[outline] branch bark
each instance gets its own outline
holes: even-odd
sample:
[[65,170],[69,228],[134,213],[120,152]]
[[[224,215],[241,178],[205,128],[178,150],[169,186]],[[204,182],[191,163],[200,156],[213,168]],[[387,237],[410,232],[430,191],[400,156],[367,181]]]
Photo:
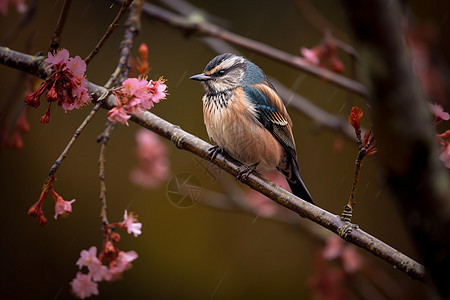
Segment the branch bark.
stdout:
[[[423,266],[407,256],[355,226],[342,221],[339,216],[330,213],[317,206],[312,205],[291,194],[260,175],[252,172],[243,183],[260,192],[279,204],[339,235],[344,239],[364,249],[386,261],[415,279],[422,280],[425,275]],[[145,112],[138,115],[132,115],[130,120],[148,129],[173,142],[176,147],[190,152],[208,161],[211,145],[195,136],[184,131],[178,126],[170,123],[149,112]],[[45,66],[42,59],[8,49],[0,46],[0,63],[45,79],[46,74],[44,70]],[[235,177],[245,166],[231,158],[218,154],[212,162]],[[108,90],[89,82],[89,92],[94,100],[99,99]],[[106,109],[110,109],[116,105],[115,97],[111,95],[103,101],[102,106]]]
[[358,49],[361,56],[362,72],[365,83],[369,90],[373,111],[373,120],[376,133],[380,161],[386,176],[386,182],[403,214],[404,220],[412,235],[427,269],[427,273],[437,288],[440,295],[446,299],[450,298],[450,289],[448,273],[450,266],[450,240],[448,236],[450,229],[450,189],[448,172],[438,159],[436,142],[431,113],[413,71],[410,58],[402,41],[401,23],[402,19],[399,4],[395,1],[373,0],[366,1],[347,0],[343,2],[349,16],[350,23],[359,44]]

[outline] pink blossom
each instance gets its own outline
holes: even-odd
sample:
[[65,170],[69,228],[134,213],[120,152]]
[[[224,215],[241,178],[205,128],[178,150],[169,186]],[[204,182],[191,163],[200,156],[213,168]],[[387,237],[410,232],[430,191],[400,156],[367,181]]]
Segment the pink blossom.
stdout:
[[127,78],[122,84],[122,86],[112,91],[115,95],[118,103],[117,108],[121,108],[120,114],[111,110],[109,113],[111,117],[112,113],[118,114],[117,117],[110,118],[110,121],[115,122],[117,121],[125,124],[129,117],[125,121],[125,113],[130,114],[130,113],[137,114],[152,108],[154,104],[158,102],[166,96],[166,86],[162,78],[154,82],[153,81],[147,82],[146,77],[142,77],[136,78]]
[[343,267],[345,272],[350,273],[348,274],[354,273],[361,269],[363,262],[361,257],[356,250],[355,246],[351,246],[347,245],[342,252],[341,256]]
[[120,223],[122,227],[127,229],[128,234],[132,234],[136,237],[141,234],[142,223],[135,222],[138,221],[133,213],[127,213],[127,210],[125,210],[124,215],[124,221]]
[[98,295],[98,285],[96,282],[92,281],[90,274],[84,274],[80,272],[77,272],[76,278],[73,279],[71,283],[73,293],[78,297],[82,299],[84,299],[89,297],[93,295]]
[[80,254],[80,257],[76,263],[79,267],[80,270],[83,266],[85,266],[89,268],[87,269],[96,268],[101,264],[100,260],[97,257],[97,247],[93,246],[88,249],[90,250],[82,250]]
[[326,241],[326,245],[323,251],[323,255],[327,260],[331,260],[335,259],[341,255],[344,246],[344,242],[343,241],[340,237],[336,236],[330,236]]
[[93,282],[94,281],[95,281],[99,282],[104,280],[108,281],[111,280],[112,275],[111,275],[110,271],[107,266],[104,265],[100,263],[98,264],[95,263],[94,265],[93,263],[89,269],[89,274],[91,274]]
[[110,275],[111,276],[110,280],[116,280],[120,279],[122,273],[132,267],[131,262],[135,260],[138,256],[138,254],[134,251],[130,251],[126,252],[120,251],[116,260],[112,262],[109,269]]
[[301,49],[301,53],[306,60],[312,64],[317,65],[321,62],[320,61],[318,54],[318,50],[317,52],[315,49],[310,49],[303,47]]
[[24,2],[24,0],[0,0],[0,12],[4,15],[6,15],[8,12],[8,7],[11,3],[11,5],[15,5],[16,7],[17,12],[22,13],[26,12],[27,6]]
[[437,104],[430,104],[430,107],[432,112],[435,116],[436,117],[435,124],[436,124],[444,120],[444,121],[448,121],[450,118],[450,114],[444,111],[441,105]]
[[58,215],[62,215],[64,217],[68,216],[72,211],[72,203],[75,202],[75,198],[70,201],[66,201],[52,189],[52,194],[55,200],[55,213],[54,217],[56,220]]
[[450,137],[450,130],[446,130],[445,132],[441,134],[437,134],[436,136],[441,139],[449,139]]
[[[71,70],[75,76],[79,78],[83,78],[85,74],[86,70],[86,64],[84,60],[79,56],[75,56],[74,58],[70,58],[66,63],[67,68]],[[67,51],[67,55],[68,55],[68,51],[66,50]]]
[[131,116],[127,114],[127,113],[123,107],[115,107],[109,111],[108,114],[108,120],[112,122],[119,122],[127,125],[128,126],[129,125],[127,121],[131,118]]
[[134,96],[138,98],[142,98],[146,97],[148,93],[147,86],[148,82],[144,79],[132,78],[128,78],[122,83],[123,87],[123,93],[129,96]]
[[154,81],[150,80],[150,82],[148,84],[149,89],[152,91],[151,101],[155,103],[158,103],[160,100],[165,99],[167,93],[166,92],[167,85],[163,83],[165,81],[161,79],[157,80],[159,81]]
[[132,262],[133,261],[138,258],[138,254],[133,250],[126,252],[120,251],[118,256],[118,260],[122,263],[128,264]]
[[166,146],[156,134],[146,129],[140,129],[136,134],[136,144],[137,142],[136,154],[138,161],[138,165],[135,169],[131,171],[130,176],[131,179],[134,183],[147,188],[155,188],[167,180],[170,174],[170,162],[168,158],[168,151]]
[[326,240],[326,245],[322,253],[323,257],[328,260],[340,259],[342,263],[345,272],[349,273],[353,273],[357,271],[361,268],[363,262],[361,257],[356,250],[354,246],[346,244],[340,237],[336,236],[331,236]]
[[[56,102],[66,111],[80,108],[89,102],[90,98],[88,92],[88,83],[85,77],[86,65],[84,61],[78,56],[74,58],[70,58],[69,51],[65,49],[62,49],[53,54],[49,52],[47,57],[44,61],[49,64],[45,70],[53,69],[53,73],[43,82],[38,90],[25,98],[25,103],[35,108],[40,105],[39,98],[48,89],[46,96],[48,103]],[[48,123],[50,116],[50,105],[45,115],[41,119],[41,123]]]
[[46,68],[46,70],[53,68],[58,71],[62,71],[68,62],[70,57],[69,52],[67,49],[60,49],[62,50],[58,51],[54,54],[50,52],[48,52],[48,57],[43,61],[49,64]]
[[450,143],[443,141],[442,143],[443,147],[441,148],[441,152],[439,156],[439,158],[445,165],[445,167],[450,169]]
[[142,99],[140,98],[133,97],[128,103],[126,106],[126,110],[128,113],[132,113],[139,114],[142,110]]

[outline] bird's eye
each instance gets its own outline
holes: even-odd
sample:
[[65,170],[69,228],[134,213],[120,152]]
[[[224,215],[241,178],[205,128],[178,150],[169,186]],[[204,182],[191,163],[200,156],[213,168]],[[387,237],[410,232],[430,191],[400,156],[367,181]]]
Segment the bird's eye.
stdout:
[[227,72],[224,70],[220,70],[219,72],[218,70],[218,75],[221,76],[222,76]]

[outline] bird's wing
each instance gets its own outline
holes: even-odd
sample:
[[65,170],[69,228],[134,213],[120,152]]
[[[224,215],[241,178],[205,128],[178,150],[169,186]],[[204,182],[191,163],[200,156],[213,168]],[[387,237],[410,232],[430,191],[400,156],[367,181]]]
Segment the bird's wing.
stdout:
[[262,84],[246,86],[243,89],[249,101],[253,103],[257,112],[257,119],[280,143],[286,151],[286,155],[284,159],[284,166],[276,166],[285,175],[293,193],[304,200],[314,204],[313,200],[302,180],[299,173],[295,144],[292,132],[292,123],[285,107],[281,99],[272,87]]
[[244,86],[243,89],[247,97],[255,106],[257,113],[257,119],[280,143],[287,152],[293,157],[296,163],[296,149],[291,127],[292,127],[292,122],[281,99],[271,87],[263,84],[257,84],[259,85]]

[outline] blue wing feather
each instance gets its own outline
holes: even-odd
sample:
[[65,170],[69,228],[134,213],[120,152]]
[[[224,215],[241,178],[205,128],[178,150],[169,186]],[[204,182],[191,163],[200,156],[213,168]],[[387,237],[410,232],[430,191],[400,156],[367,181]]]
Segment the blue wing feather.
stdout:
[[276,107],[271,102],[267,95],[262,91],[252,86],[244,86],[243,89],[248,99],[255,105],[258,114],[257,119],[280,143],[286,151],[296,158],[296,153],[295,144],[293,140],[290,126],[288,121]]

